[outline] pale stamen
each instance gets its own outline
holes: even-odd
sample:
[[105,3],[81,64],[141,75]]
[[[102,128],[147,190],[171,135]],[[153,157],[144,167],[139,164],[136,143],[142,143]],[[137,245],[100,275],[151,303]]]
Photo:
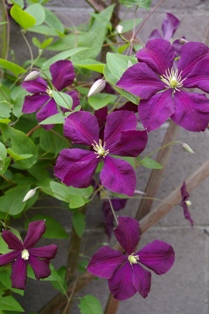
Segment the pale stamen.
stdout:
[[132,255],[135,253],[132,253],[132,254],[128,256],[128,260],[130,263],[131,264],[137,264],[139,260],[139,256],[137,255]]
[[94,153],[98,155],[96,158],[100,158],[101,157],[105,158],[109,152],[109,148],[108,150],[105,150],[105,147],[106,143],[104,143],[103,147],[102,145],[102,141],[103,140],[99,139],[99,145],[95,140],[94,143],[92,145],[94,150],[96,151]]
[[160,75],[161,80],[167,85],[164,87],[168,88],[172,88],[174,92],[176,91],[180,91],[179,88],[183,87],[183,83],[186,78],[182,79],[181,74],[182,74],[182,70],[179,74],[178,71],[178,69],[174,70],[172,67],[172,69],[168,69],[164,72],[166,73],[161,76]]
[[24,249],[21,253],[21,255],[22,259],[27,260],[29,259],[29,254],[28,250]]
[[48,97],[52,97],[52,91],[48,85],[46,91],[46,93],[50,96]]

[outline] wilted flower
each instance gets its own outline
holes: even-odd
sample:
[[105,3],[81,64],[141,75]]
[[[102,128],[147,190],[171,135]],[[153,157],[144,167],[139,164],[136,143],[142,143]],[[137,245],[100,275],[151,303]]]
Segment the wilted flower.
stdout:
[[48,277],[52,273],[49,267],[50,259],[54,258],[57,252],[57,246],[53,244],[46,246],[34,248],[34,246],[44,233],[46,229],[45,222],[42,220],[29,223],[28,230],[27,234],[23,242],[16,237],[11,231],[5,230],[2,231],[2,237],[7,244],[9,249],[13,251],[2,255],[0,255],[0,266],[7,264],[12,262],[12,271],[11,275],[12,285],[13,288],[21,289],[25,289],[26,282],[27,276],[27,264],[30,264],[34,272],[36,279],[44,278]]
[[135,248],[140,238],[139,227],[139,222],[130,217],[118,217],[119,225],[114,231],[116,238],[125,251],[125,254],[115,250],[107,246],[102,247],[99,251],[94,254],[87,268],[89,272],[96,276],[108,279],[108,283],[111,294],[118,300],[125,300],[133,296],[138,292],[145,298],[147,297],[151,287],[151,273],[140,265],[143,265],[152,270],[159,275],[166,273],[172,266],[174,262],[175,256],[173,248],[168,244],[162,241],[156,240],[147,245],[138,252],[134,253]]
[[100,131],[98,122],[96,117],[88,112],[81,111],[72,113],[66,118],[64,126],[64,135],[72,140],[74,143],[87,145],[91,147],[90,151],[78,148],[70,149],[65,149],[60,152],[55,168],[55,175],[67,185],[82,188],[89,186],[92,178],[100,161],[104,162],[100,175],[100,179],[103,186],[111,191],[132,196],[136,187],[136,177],[134,169],[128,162],[118,158],[115,158],[111,155],[134,157],[138,156],[144,149],[147,143],[147,130],[136,130],[137,120],[134,113],[124,110],[110,113],[107,117],[104,132],[104,138],[100,138]]
[[190,199],[189,201],[190,194],[188,193],[185,181],[184,180],[182,187],[181,186],[181,191],[182,199],[180,205],[182,206],[184,213],[184,215],[185,219],[189,220],[190,223],[193,228],[194,223],[190,213],[188,209],[188,206],[192,205],[191,204]]

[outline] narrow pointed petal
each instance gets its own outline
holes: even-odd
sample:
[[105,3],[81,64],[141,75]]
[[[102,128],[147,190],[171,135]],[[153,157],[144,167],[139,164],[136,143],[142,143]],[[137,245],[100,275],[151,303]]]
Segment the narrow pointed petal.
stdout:
[[174,112],[174,101],[172,97],[172,92],[169,88],[169,90],[157,94],[152,97],[148,100],[141,100],[139,105],[138,107],[139,117],[143,125],[148,131],[152,131],[160,127],[163,123],[167,121],[167,120]]
[[97,252],[93,255],[89,264],[86,269],[92,274],[99,277],[108,279],[111,278],[114,273],[118,267],[127,261],[127,256],[124,255],[118,251],[117,251],[113,249],[108,246],[104,246]]
[[47,83],[40,77],[37,78],[37,79],[29,81],[25,81],[22,83],[22,87],[28,91],[28,92],[33,93],[46,93],[47,85]]
[[26,285],[27,273],[27,262],[23,259],[20,256],[13,264],[12,268],[11,279],[12,283],[12,287],[15,288],[24,290]]
[[156,274],[161,275],[167,272],[173,265],[175,258],[175,253],[171,245],[168,244],[162,241],[156,240],[155,240],[136,253],[139,257],[139,262],[143,264],[147,267],[155,272]]
[[136,57],[138,58],[139,62],[143,62],[147,64],[153,71],[158,73],[160,75],[164,74],[166,70],[171,68],[175,57],[175,51],[169,41],[162,39],[154,39],[148,41],[145,47],[137,52]]
[[194,223],[194,222],[191,216],[190,211],[189,212],[188,206],[186,202],[182,202],[180,205],[182,206],[184,214],[185,219],[187,219],[190,223],[191,227],[193,227]]
[[18,258],[19,255],[20,257],[20,251],[11,251],[11,252],[1,255],[0,256],[0,266],[1,266],[5,265],[14,261]]
[[56,255],[58,247],[56,245],[52,244],[48,246],[44,246],[36,248],[30,248],[29,251],[30,256],[33,255],[31,256],[47,259],[53,259]]
[[132,282],[132,276],[133,270],[130,264],[130,263],[127,262],[121,267],[117,269],[113,275],[108,281],[109,288],[111,293],[116,300],[126,300],[130,298],[134,295],[135,295],[137,291]]
[[99,162],[99,160],[93,152],[80,149],[65,149],[61,151],[56,163],[54,170],[55,175],[68,186],[72,186],[80,188],[88,187],[91,183],[92,176],[94,175],[97,166]]
[[22,111],[24,112],[22,113],[29,114],[38,111],[46,102],[50,100],[49,96],[47,95],[37,94],[35,94],[30,96],[26,96],[24,102]]
[[2,233],[2,237],[7,244],[8,244],[8,248],[12,250],[22,250],[24,249],[23,244],[17,236],[10,231],[8,230],[3,230]]
[[124,194],[130,196],[132,196],[136,187],[136,177],[134,169],[131,167],[129,163],[120,159],[113,158],[109,156],[106,156],[104,160],[104,165],[102,170],[100,174],[100,179],[103,186],[111,191],[118,193]]
[[158,29],[156,29],[152,31],[149,37],[149,40],[160,38],[161,40],[163,37],[160,33]]
[[132,278],[133,285],[140,295],[144,298],[146,298],[148,295],[150,291],[151,285],[151,273],[143,268],[138,264],[134,264],[132,265],[133,269],[133,273]]
[[187,92],[182,90],[181,92],[177,92],[174,97],[175,105],[176,105],[174,114],[170,118],[177,124],[189,131],[196,132],[204,131],[209,123],[209,101],[204,94],[200,94]]
[[32,268],[34,272],[36,279],[39,280],[40,278],[44,278],[48,277],[51,273],[51,271],[49,267],[49,261],[47,260],[41,260],[31,255],[28,261]]
[[180,23],[180,22],[174,15],[170,13],[166,13],[166,17],[163,22],[162,25],[162,29],[164,37],[164,39],[169,40],[170,40],[177,29]]
[[126,110],[121,110],[123,111],[118,111],[110,113],[106,118],[106,122],[104,134],[104,141],[106,144],[106,148],[110,149],[114,147],[114,143],[119,140],[121,136],[121,132],[133,129],[136,129],[137,123],[137,119],[134,113]]
[[[158,75],[145,63],[137,63],[126,70],[116,85],[121,88],[133,94],[138,96],[143,99],[147,99],[159,91],[164,89],[164,85],[165,85],[160,79]],[[162,75],[165,72],[161,72]]]
[[189,199],[190,195],[187,190],[186,184],[185,181],[184,181],[181,187],[181,193],[183,202],[184,201],[188,199]]
[[71,114],[66,118],[64,126],[64,135],[69,138],[75,143],[91,145],[95,142],[94,141],[98,142],[99,138],[99,126],[97,120],[95,116],[88,112],[82,111],[78,111],[80,112],[75,112]]
[[60,91],[66,87],[72,84],[75,77],[74,67],[73,66],[71,61],[67,60],[59,60],[50,66],[50,71],[52,75],[52,82],[58,91]]
[[120,137],[117,142],[113,142],[112,147],[108,146],[110,153],[116,155],[121,156],[125,156],[136,157],[145,149],[148,139],[148,135],[147,130],[127,130],[129,131],[124,131],[122,132]]
[[127,216],[128,217],[118,217],[118,221],[119,223],[117,227],[114,231],[114,233],[117,239],[120,244],[128,254],[129,256],[133,253],[138,242],[140,237],[139,226],[139,222],[131,217]]
[[[54,115],[58,113],[57,107],[55,102],[54,99],[50,99],[48,103],[47,103],[38,111],[36,115],[37,119],[39,121],[40,125],[42,121],[49,117]],[[42,125],[43,128],[47,129],[47,130],[52,128],[54,126],[51,124],[49,125]]]
[[36,220],[38,221],[34,221],[28,224],[28,231],[26,236],[24,240],[24,246],[27,250],[28,249],[34,246],[42,236],[44,233],[46,229],[45,221],[43,220]]

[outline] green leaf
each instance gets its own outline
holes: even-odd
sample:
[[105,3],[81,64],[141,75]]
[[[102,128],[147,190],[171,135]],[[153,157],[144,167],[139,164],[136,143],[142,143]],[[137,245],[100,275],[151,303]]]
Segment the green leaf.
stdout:
[[0,159],[5,159],[7,155],[7,151],[6,148],[3,143],[0,142]]
[[125,20],[120,22],[120,25],[123,26],[122,33],[125,33],[135,28],[140,22],[141,24],[142,18],[137,18],[139,19],[133,19]]
[[86,59],[82,60],[79,60],[74,62],[74,66],[76,66],[94,71],[99,73],[103,73],[105,64],[100,62],[96,60],[90,59]]
[[57,33],[58,34],[64,34],[64,29],[65,31],[63,24],[61,22],[56,16],[53,12],[45,8],[44,7],[45,13],[45,22],[50,28],[54,29]]
[[24,0],[10,0],[13,4],[17,4],[19,7],[23,8],[24,6]]
[[4,269],[0,272],[0,282],[8,289],[22,296],[24,295],[24,291],[19,289],[12,288],[11,279],[10,280],[11,273],[10,269],[6,268]]
[[79,309],[81,314],[101,314],[103,313],[101,304],[100,302],[95,296],[91,295],[86,295],[80,299],[80,304],[78,304]]
[[0,302],[1,310],[14,311],[21,312],[25,312],[19,303],[11,296],[5,296],[7,297],[0,296]]
[[35,25],[39,25],[43,23],[45,19],[45,11],[42,5],[38,3],[34,4],[33,4],[27,7],[28,8],[24,11],[28,13],[35,18],[36,22]]
[[10,13],[13,18],[23,29],[27,29],[31,27],[36,24],[36,19],[30,14],[23,10],[18,6],[17,5],[13,5],[10,11]]
[[16,76],[18,76],[18,75],[26,72],[26,70],[20,66],[10,61],[5,60],[1,58],[0,59],[0,66],[5,69],[10,71],[11,72]]
[[54,90],[52,92],[52,96],[55,101],[57,104],[58,105],[66,109],[70,110],[72,107],[72,105],[73,101],[71,96],[63,92],[59,92]]
[[4,196],[0,197],[0,211],[3,212],[4,212],[10,215],[15,216],[22,212],[23,211],[25,206],[25,202],[22,202],[23,199],[27,192],[29,191],[30,187],[30,186],[26,185],[28,186],[18,186],[14,188],[12,188],[6,191]]
[[48,153],[52,153],[56,155],[63,149],[69,147],[68,143],[66,142],[66,138],[63,137],[63,135],[60,135],[62,131],[62,127],[61,127],[57,125],[53,130],[57,132],[58,133],[50,132],[52,131],[47,131],[42,128],[40,131],[40,145],[42,149]]
[[11,250],[8,249],[8,245],[7,244],[4,240],[2,236],[0,236],[0,252],[1,254],[5,254],[9,252]]
[[85,215],[82,213],[77,211],[73,213],[72,222],[74,228],[78,236],[81,237],[84,231],[85,227]]
[[152,169],[163,169],[163,166],[156,161],[150,158],[146,157],[147,158],[143,158],[140,162],[140,165],[141,163],[144,167]]
[[119,80],[120,78],[123,74],[130,66],[135,64],[138,62],[136,58],[123,55],[119,54],[111,53],[107,53],[107,64],[110,71],[113,75],[114,76]]
[[9,118],[11,114],[11,104],[8,102],[4,100],[2,101],[0,98],[0,117],[3,118]]
[[66,294],[67,288],[67,284],[65,279],[66,277],[66,268],[65,266],[61,266],[58,270],[53,270],[54,274],[58,277],[57,281],[51,281],[52,286],[57,290],[61,292],[62,294]]
[[64,124],[64,121],[66,117],[63,113],[59,113],[57,114],[56,114],[47,118],[39,123],[42,125],[55,124]]
[[95,109],[93,110],[97,110],[106,106],[111,103],[114,103],[117,97],[117,96],[104,93],[100,93],[102,94],[97,94],[90,97],[88,99],[89,104]]
[[44,50],[46,48],[50,45],[53,40],[53,37],[51,37],[43,41],[40,47],[40,48]]
[[119,0],[120,3],[125,6],[131,8],[135,6],[136,5],[142,8],[149,9],[150,9],[151,0]]
[[28,28],[28,31],[37,33],[42,34],[46,36],[58,36],[58,33],[53,29],[52,28],[45,25],[39,25],[35,26]]
[[0,175],[3,175],[6,171],[10,164],[12,159],[10,158],[12,157],[6,157],[6,159],[1,163],[0,164]]

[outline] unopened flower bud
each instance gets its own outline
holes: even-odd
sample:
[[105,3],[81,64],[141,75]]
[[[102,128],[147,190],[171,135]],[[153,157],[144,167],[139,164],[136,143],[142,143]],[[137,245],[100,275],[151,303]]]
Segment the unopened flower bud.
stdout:
[[192,154],[194,154],[194,152],[188,144],[184,143],[182,143],[182,147],[188,152]]
[[123,30],[123,26],[119,24],[119,25],[116,26],[116,31],[119,33],[117,34],[121,34]]
[[37,186],[37,188],[29,190],[26,194],[22,201],[23,202],[24,202],[31,198],[35,195],[36,191],[38,188]]
[[106,84],[106,81],[102,79],[98,79],[98,80],[94,82],[94,83],[91,87],[89,91],[88,96],[89,97],[98,93],[104,89]]
[[35,70],[31,72],[25,77],[24,81],[28,81],[36,79],[40,74],[40,72]]

